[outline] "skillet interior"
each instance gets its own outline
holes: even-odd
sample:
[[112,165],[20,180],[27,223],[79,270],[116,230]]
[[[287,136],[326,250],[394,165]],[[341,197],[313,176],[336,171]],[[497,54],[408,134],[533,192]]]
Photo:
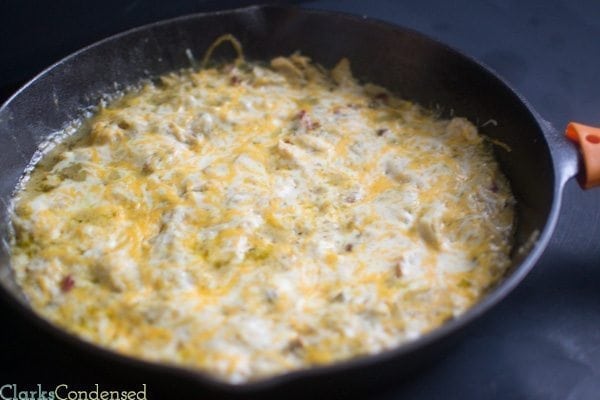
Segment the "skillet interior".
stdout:
[[[40,143],[50,134],[95,105],[104,94],[114,92],[138,81],[191,65],[185,49],[190,49],[196,59],[201,59],[205,49],[221,34],[232,33],[243,43],[246,57],[252,59],[264,59],[279,55],[287,55],[298,49],[329,68],[343,56],[351,60],[353,71],[357,77],[390,88],[402,97],[432,108],[439,107],[445,115],[463,116],[480,125],[491,119],[498,122],[497,126],[489,124],[482,128],[483,133],[507,144],[513,151],[496,148],[496,154],[517,199],[518,226],[515,235],[515,249],[520,248],[537,230],[547,237],[553,221],[553,210],[555,206],[555,178],[549,149],[540,126],[521,99],[496,77],[478,64],[453,50],[414,32],[375,21],[341,15],[283,7],[254,7],[236,11],[186,17],[137,29],[93,45],[58,63],[36,78],[0,109],[0,171],[0,198],[4,205],[8,204],[16,184]],[[513,251],[513,267],[508,279],[489,295],[493,298],[478,310],[478,315],[502,297],[520,278],[507,285],[513,275],[522,276],[532,266],[537,254]],[[9,219],[6,207],[0,207],[0,216],[3,222],[0,234],[4,244],[0,250],[0,283],[13,299],[23,299],[11,276],[6,245]],[[427,343],[423,342],[387,357],[397,360],[415,353]],[[442,337],[461,327],[461,316],[454,326],[444,331]]]

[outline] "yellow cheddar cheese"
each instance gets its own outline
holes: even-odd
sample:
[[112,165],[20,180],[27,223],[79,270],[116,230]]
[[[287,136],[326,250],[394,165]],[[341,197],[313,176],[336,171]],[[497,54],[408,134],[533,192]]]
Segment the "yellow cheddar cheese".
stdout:
[[87,340],[133,356],[206,370],[226,381],[238,383],[347,358],[380,352],[421,336],[468,309],[503,275],[509,265],[514,200],[488,145],[472,123],[463,118],[445,119],[380,87],[356,81],[345,58],[330,72],[300,54],[272,59],[270,64],[240,61],[211,68],[180,71],[150,82],[103,106],[79,128],[79,134],[46,155],[29,176],[14,201],[12,263],[18,281],[37,313]]

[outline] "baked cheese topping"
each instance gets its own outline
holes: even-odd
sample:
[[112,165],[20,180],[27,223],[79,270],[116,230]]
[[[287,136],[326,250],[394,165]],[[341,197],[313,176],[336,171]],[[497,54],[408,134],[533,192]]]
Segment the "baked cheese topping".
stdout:
[[469,309],[509,266],[514,201],[487,142],[467,119],[444,119],[376,85],[357,83],[345,58],[329,72],[298,53],[263,64],[240,61],[216,67],[169,74],[103,106],[80,129],[80,135],[44,157],[15,199],[12,263],[16,277],[35,310],[52,321],[86,339],[130,355],[202,369],[226,381],[236,383],[382,351],[418,337]]

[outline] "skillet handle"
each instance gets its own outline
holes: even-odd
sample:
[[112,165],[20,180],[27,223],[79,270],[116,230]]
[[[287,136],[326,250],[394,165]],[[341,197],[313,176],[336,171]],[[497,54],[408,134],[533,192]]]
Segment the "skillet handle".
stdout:
[[574,122],[570,122],[567,126],[565,134],[568,138],[579,145],[583,157],[584,165],[584,173],[580,182],[585,189],[588,189],[595,186],[600,186],[600,128],[589,126]]

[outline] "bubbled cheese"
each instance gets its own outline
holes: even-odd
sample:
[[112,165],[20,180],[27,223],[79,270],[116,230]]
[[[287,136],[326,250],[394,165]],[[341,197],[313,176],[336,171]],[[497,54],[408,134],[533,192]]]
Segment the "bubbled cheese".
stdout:
[[83,125],[80,138],[43,159],[15,201],[12,262],[17,279],[36,311],[81,337],[127,354],[206,370],[225,380],[237,383],[305,367],[378,352],[412,340],[468,309],[503,274],[509,263],[513,219],[512,196],[487,144],[471,123],[462,117],[446,120],[375,85],[362,85],[353,78],[348,60],[342,60],[330,73],[297,54],[274,59],[270,65],[246,63],[165,75],[158,83],[150,83],[103,107]]

